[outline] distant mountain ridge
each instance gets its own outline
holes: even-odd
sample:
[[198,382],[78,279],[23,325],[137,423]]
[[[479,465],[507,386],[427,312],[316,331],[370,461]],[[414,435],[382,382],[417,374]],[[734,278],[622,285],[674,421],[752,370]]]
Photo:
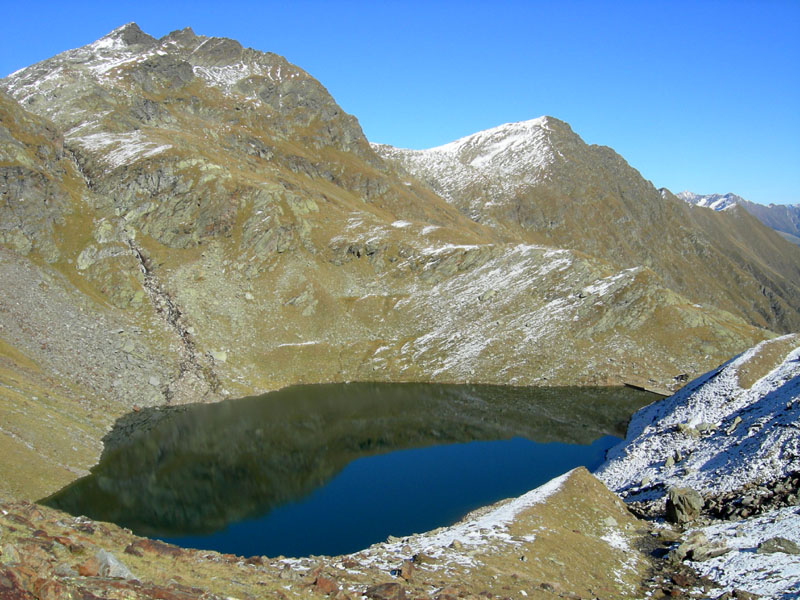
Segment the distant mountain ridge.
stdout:
[[668,193],[661,193],[611,148],[587,144],[564,122],[549,116],[522,122],[505,124],[428,150],[407,150],[373,143],[373,148],[386,159],[423,180],[464,215],[503,234],[535,243],[575,249],[625,269],[645,265],[659,275],[665,286],[699,302],[708,302],[747,317],[750,321],[779,331],[793,331],[800,327],[800,253],[746,214],[726,213],[700,213]]
[[737,195],[730,193],[722,195],[718,194],[702,195],[693,193],[689,191],[684,191],[675,195],[690,204],[709,208],[716,210],[725,210],[733,206],[740,206],[767,226],[777,231],[786,239],[795,244],[800,245],[800,204],[773,204],[765,205],[749,201]]

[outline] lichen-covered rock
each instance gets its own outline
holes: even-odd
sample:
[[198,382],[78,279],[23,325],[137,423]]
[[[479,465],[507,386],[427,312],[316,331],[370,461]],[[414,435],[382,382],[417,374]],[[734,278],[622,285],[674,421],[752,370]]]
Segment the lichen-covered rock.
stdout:
[[773,537],[759,544],[756,552],[762,554],[779,552],[787,554],[800,554],[800,546],[791,540],[781,537]]

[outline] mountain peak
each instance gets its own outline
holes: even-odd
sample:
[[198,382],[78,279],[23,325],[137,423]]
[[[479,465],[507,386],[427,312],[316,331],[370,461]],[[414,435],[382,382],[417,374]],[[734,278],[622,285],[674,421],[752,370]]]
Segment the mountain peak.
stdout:
[[732,193],[723,194],[714,194],[704,195],[698,194],[685,190],[675,195],[679,198],[692,205],[704,207],[719,211],[729,209],[738,204],[742,204],[748,202],[739,196]]
[[533,174],[554,160],[549,137],[550,130],[550,117],[542,116],[531,120],[503,124],[493,128],[481,131],[446,144],[424,151],[428,155],[449,155],[462,164],[478,171],[502,172],[506,175],[520,174],[522,170]]
[[129,22],[113,30],[92,44],[96,47],[105,47],[121,45],[128,46],[142,45],[149,46],[154,45],[157,41],[156,39],[142,31],[140,27],[134,22]]
[[800,205],[779,205],[773,204],[765,205],[749,201],[733,193],[704,195],[696,194],[687,190],[676,194],[677,197],[691,205],[705,207],[717,211],[728,210],[737,206],[741,207],[764,224],[780,233],[786,240],[793,244],[800,245]]
[[524,121],[507,123],[471,134],[445,144],[430,149],[427,151],[442,152],[457,152],[466,147],[471,147],[486,143],[491,140],[497,141],[513,137],[516,139],[536,132],[543,129],[548,129],[547,125],[549,117],[545,116]]

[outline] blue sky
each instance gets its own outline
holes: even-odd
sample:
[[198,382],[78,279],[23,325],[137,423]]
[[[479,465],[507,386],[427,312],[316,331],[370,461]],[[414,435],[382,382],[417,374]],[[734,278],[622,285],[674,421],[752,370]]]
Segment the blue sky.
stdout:
[[0,76],[64,50],[88,43],[127,21],[134,21],[155,37],[189,25],[199,34],[236,38],[246,46],[280,54],[318,78],[345,110],[357,116],[369,140],[413,148],[428,148],[501,123],[550,115],[567,121],[586,142],[611,146],[658,187],[707,193],[734,192],[756,202],[800,203],[800,0],[709,1],[562,2],[449,2],[322,2],[318,1],[208,2],[20,2],[4,0],[4,17],[0,23]]

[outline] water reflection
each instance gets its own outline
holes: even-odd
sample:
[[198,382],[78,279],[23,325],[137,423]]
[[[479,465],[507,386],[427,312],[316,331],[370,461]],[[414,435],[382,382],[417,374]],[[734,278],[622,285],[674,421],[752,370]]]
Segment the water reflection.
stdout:
[[514,388],[497,386],[353,383],[293,387],[265,395],[215,404],[148,409],[122,417],[107,436],[101,460],[91,473],[42,502],[56,508],[129,527],[139,534],[157,537],[205,534],[225,528],[228,524],[266,514],[274,508],[305,497],[358,458],[404,449],[482,440],[500,440],[518,437],[540,442],[587,444],[605,435],[623,436],[629,415],[658,396],[625,388]]

